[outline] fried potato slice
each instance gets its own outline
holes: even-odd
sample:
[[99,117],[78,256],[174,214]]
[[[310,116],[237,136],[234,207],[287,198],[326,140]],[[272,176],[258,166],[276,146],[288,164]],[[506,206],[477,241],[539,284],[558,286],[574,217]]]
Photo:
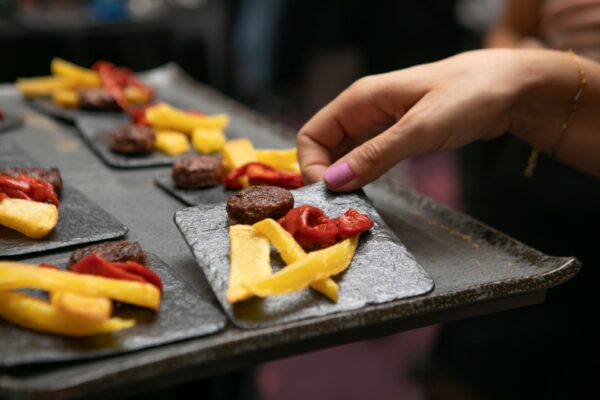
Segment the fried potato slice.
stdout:
[[160,103],[147,109],[145,115],[148,122],[151,126],[157,129],[172,130],[179,131],[191,135],[194,130],[198,128],[211,129],[225,129],[230,121],[226,114],[219,114],[208,116],[195,114],[179,110],[165,103]]
[[29,97],[48,96],[52,95],[55,90],[75,90],[78,86],[77,81],[71,78],[62,76],[49,76],[47,77],[25,78],[18,78],[16,82],[16,86],[23,95]]
[[295,172],[300,172],[297,156],[297,148],[292,148],[290,149],[285,149],[281,150],[275,149],[257,149],[256,152],[257,161],[267,164],[279,170],[285,170]]
[[0,291],[0,316],[10,322],[22,327],[48,333],[78,337],[90,336],[100,334],[114,332],[135,326],[135,321],[116,318],[95,321],[65,313],[53,306],[47,302],[22,293],[9,291]]
[[282,269],[276,273],[269,277],[246,285],[247,289],[253,294],[262,297],[288,293],[300,290],[306,288],[313,282],[325,279],[331,276],[339,274],[347,268],[350,264],[354,255],[358,242],[358,235],[325,249],[309,253],[304,257]]
[[109,319],[112,312],[112,303],[108,298],[88,296],[70,292],[55,292],[51,293],[50,300],[51,305],[60,311],[72,316],[87,320],[100,321]]
[[79,105],[79,95],[76,90],[64,89],[60,89],[52,92],[52,97],[54,104],[60,107],[69,108],[77,108]]
[[155,131],[155,136],[156,138],[153,146],[157,150],[161,152],[171,156],[175,156],[189,151],[190,147],[188,136],[180,132],[172,131]]
[[193,130],[192,137],[192,145],[196,151],[202,154],[208,154],[216,152],[220,150],[222,146],[226,143],[226,138],[224,133],[222,129],[212,129],[198,128]]
[[49,204],[28,200],[10,198],[6,198],[0,201],[0,224],[24,234],[29,237],[36,239],[42,238],[48,235],[58,222],[58,209],[53,204]]
[[60,58],[53,58],[51,62],[51,71],[53,75],[70,78],[77,82],[78,87],[99,87],[101,83],[97,72],[80,66]]
[[[255,230],[265,235],[277,250],[286,264],[291,264],[301,259],[307,255],[303,249],[296,241],[291,234],[273,219],[268,218],[252,225]],[[311,288],[321,293],[337,303],[339,287],[337,283],[330,278],[313,282],[310,285]]]
[[148,103],[152,98],[152,93],[135,86],[127,86],[123,91],[124,96],[128,102],[134,105],[139,105]]
[[49,292],[71,292],[94,297],[104,297],[131,304],[156,310],[160,306],[161,293],[153,284],[113,279],[64,271],[60,271],[14,262],[0,262],[0,290],[24,289],[28,288],[45,290]]
[[248,163],[257,161],[256,152],[252,143],[249,139],[243,138],[227,141],[221,148],[221,154],[225,170],[229,172],[242,166]]
[[230,304],[249,298],[253,295],[246,289],[246,285],[268,277],[272,274],[270,263],[270,247],[268,239],[248,225],[232,225],[230,228],[230,270],[229,283],[226,297]]

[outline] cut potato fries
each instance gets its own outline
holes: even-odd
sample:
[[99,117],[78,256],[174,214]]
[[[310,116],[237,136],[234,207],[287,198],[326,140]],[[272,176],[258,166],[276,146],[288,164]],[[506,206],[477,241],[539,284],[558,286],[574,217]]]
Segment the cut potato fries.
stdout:
[[22,327],[39,331],[78,337],[89,336],[117,331],[135,326],[135,321],[116,318],[112,318],[101,320],[95,320],[87,318],[83,318],[67,313],[47,302],[18,292],[6,291],[0,291],[0,316],[13,323]]
[[94,297],[68,292],[53,292],[50,297],[50,303],[58,310],[72,316],[96,321],[106,320],[110,318],[112,311],[112,303],[108,298],[100,297]]
[[[285,230],[282,226],[273,219],[267,218],[253,225],[254,229],[266,236],[277,250],[286,264],[293,264],[307,255],[306,253],[289,232]],[[338,292],[339,288],[337,283],[330,278],[312,282],[310,287],[326,296],[336,303],[338,299]]]
[[192,113],[179,110],[165,103],[161,103],[148,108],[145,115],[148,122],[152,127],[156,129],[173,130],[185,133],[191,135],[194,130],[198,128],[211,129],[225,129],[230,121],[226,114],[220,114],[208,116],[198,115]]
[[28,289],[28,288],[45,290],[51,292],[70,292],[95,297],[104,297],[139,306],[156,310],[159,306],[161,297],[160,291],[152,284],[125,280],[120,280],[42,268],[36,266],[12,262],[0,262],[0,290]]
[[41,203],[35,201],[12,198],[6,198],[0,201],[0,224],[24,234],[29,237],[37,239],[42,238],[48,235],[58,222],[58,209],[52,204]]
[[226,137],[222,129],[212,129],[198,128],[193,130],[192,137],[192,145],[196,151],[202,154],[206,154],[213,153],[219,151],[226,141]]
[[290,149],[285,149],[281,150],[277,149],[256,149],[256,155],[257,161],[264,163],[280,170],[285,170],[295,172],[300,172],[300,169],[297,158],[297,148],[292,148]]
[[156,138],[154,144],[154,148],[159,151],[171,156],[175,156],[180,154],[185,153],[190,149],[189,141],[186,135],[180,132],[170,131],[155,131]]
[[79,96],[77,90],[67,89],[58,89],[53,92],[52,95],[53,102],[58,106],[66,108],[77,108],[79,105]]
[[350,264],[354,255],[358,242],[358,235],[324,249],[312,252],[295,262],[289,265],[267,278],[246,285],[247,289],[253,294],[260,297],[265,297],[273,295],[285,294],[303,289],[309,286],[312,282],[322,280],[340,273],[346,269]]
[[51,96],[55,90],[72,90],[78,88],[78,82],[74,79],[62,76],[46,76],[48,77],[26,78],[19,78],[16,82],[16,86],[23,95],[28,97],[45,96]]
[[232,225],[230,228],[230,274],[227,295],[227,302],[234,303],[248,298],[253,295],[247,290],[246,285],[253,282],[271,276],[270,255],[270,248],[268,239],[248,225]]
[[238,139],[227,141],[221,148],[221,154],[224,168],[228,171],[231,171],[240,167],[248,163],[257,161],[256,152],[252,143],[249,139],[242,138],[244,139]]
[[79,87],[99,87],[101,83],[98,74],[94,71],[77,65],[59,58],[53,58],[51,62],[51,71],[53,75],[73,79]]

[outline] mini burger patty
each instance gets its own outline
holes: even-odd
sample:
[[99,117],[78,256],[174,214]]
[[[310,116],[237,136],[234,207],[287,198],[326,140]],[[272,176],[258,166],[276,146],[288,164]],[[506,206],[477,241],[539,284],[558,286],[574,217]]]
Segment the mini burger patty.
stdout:
[[106,90],[102,88],[91,88],[87,89],[83,89],[79,91],[79,105],[80,109],[89,110],[118,111],[120,109],[118,104],[110,93]]
[[172,170],[172,179],[178,187],[185,189],[196,189],[206,187],[215,186],[221,183],[221,179],[223,172],[220,158],[212,156],[200,156],[192,156],[177,160],[174,164]]
[[133,125],[122,125],[110,134],[110,146],[111,150],[117,153],[128,154],[146,154],[152,152],[155,139],[155,134],[151,128]]
[[17,167],[8,169],[4,171],[0,171],[0,173],[11,176],[24,175],[29,176],[36,179],[42,179],[46,181],[51,184],[56,194],[60,194],[62,190],[63,186],[63,182],[58,168],[55,167],[47,168],[32,166],[27,166],[23,167]]
[[291,192],[282,188],[271,186],[251,186],[235,194],[228,199],[226,208],[229,218],[230,225],[239,224],[253,224],[266,218],[278,219],[286,214],[294,205],[294,199]]
[[130,242],[126,240],[120,240],[118,241],[114,241],[91,245],[74,251],[71,255],[67,266],[70,267],[91,254],[96,254],[108,261],[115,262],[134,261],[146,266],[146,259],[145,254],[138,242]]

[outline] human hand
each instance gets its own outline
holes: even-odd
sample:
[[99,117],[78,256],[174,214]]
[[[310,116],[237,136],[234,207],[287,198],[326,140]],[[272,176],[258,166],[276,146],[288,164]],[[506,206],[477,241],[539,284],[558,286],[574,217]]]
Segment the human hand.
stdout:
[[300,163],[306,181],[315,182],[323,179],[331,189],[342,191],[353,190],[371,182],[397,163],[411,155],[452,150],[479,139],[489,139],[497,137],[511,128],[518,120],[514,111],[517,100],[527,85],[529,75],[519,50],[483,50],[462,54],[442,61],[384,74],[366,77],[356,82],[320,111],[301,129],[297,139]]
[[563,50],[573,49],[578,54],[600,62],[600,0],[553,0],[544,6],[541,13],[540,30],[541,37],[553,48]]

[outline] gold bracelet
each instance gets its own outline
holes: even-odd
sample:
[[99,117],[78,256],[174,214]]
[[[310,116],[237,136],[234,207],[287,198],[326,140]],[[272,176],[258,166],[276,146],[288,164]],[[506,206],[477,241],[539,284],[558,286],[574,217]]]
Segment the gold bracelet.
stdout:
[[[549,152],[551,156],[556,156],[564,141],[569,125],[570,120],[572,115],[579,106],[581,98],[587,84],[587,80],[583,64],[579,56],[571,49],[567,52],[572,56],[576,63],[578,68],[579,84],[578,89],[570,105],[567,110],[565,118],[560,127],[560,135],[555,145],[551,148]],[[538,161],[539,149],[533,148],[528,159],[524,174],[525,178],[531,178]]]

